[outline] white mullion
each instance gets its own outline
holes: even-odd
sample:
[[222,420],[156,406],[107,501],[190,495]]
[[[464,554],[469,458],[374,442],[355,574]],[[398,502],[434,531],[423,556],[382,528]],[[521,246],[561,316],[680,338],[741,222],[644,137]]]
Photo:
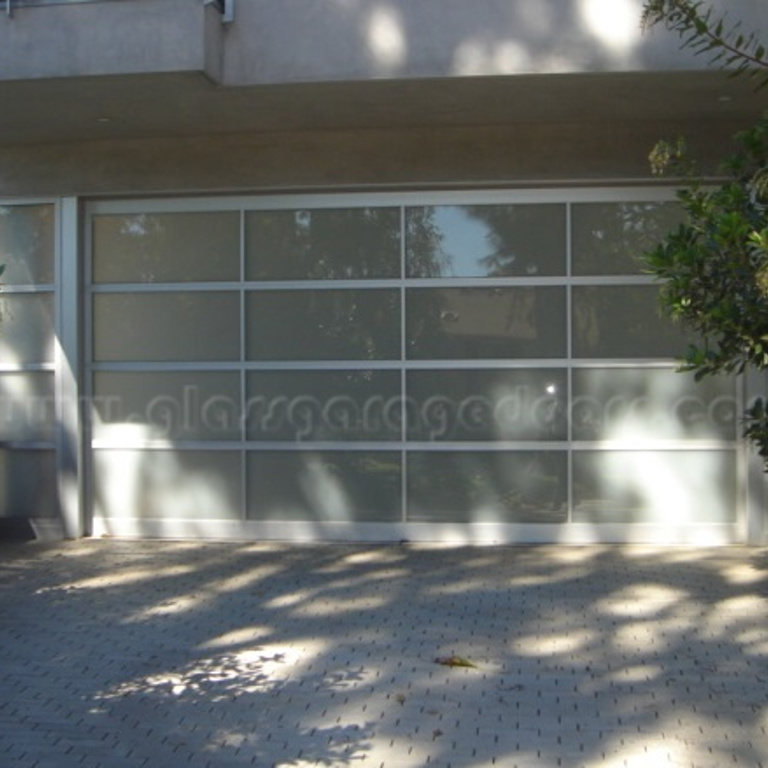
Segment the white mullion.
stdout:
[[398,208],[404,205],[434,205],[447,204],[466,205],[468,200],[473,204],[531,204],[572,202],[585,203],[622,202],[662,202],[675,200],[675,187],[639,185],[636,179],[626,179],[623,186],[593,186],[593,180],[584,180],[582,187],[579,180],[564,180],[560,186],[547,182],[546,186],[510,184],[501,189],[472,188],[426,191],[380,191],[356,188],[333,192],[325,190],[309,190],[301,194],[270,191],[255,195],[222,197],[184,197],[148,199],[144,198],[94,201],[91,205],[93,214],[119,214],[229,211],[242,209],[270,211],[275,210],[386,207]]
[[572,525],[574,513],[574,469],[572,415],[573,391],[573,279],[572,271],[573,251],[572,222],[572,205],[569,201],[566,205],[566,331],[567,369],[567,433],[568,447],[566,455],[567,465],[567,523]]
[[155,372],[159,373],[170,372],[220,372],[233,371],[238,372],[242,369],[238,362],[210,362],[204,361],[196,362],[192,361],[168,362],[157,361],[153,362],[130,362],[110,361],[104,362],[92,363],[90,367],[93,372]]
[[198,292],[202,293],[223,292],[229,292],[241,289],[242,283],[230,281],[224,282],[193,282],[161,283],[103,283],[91,286],[91,292],[95,294],[139,294],[143,295],[161,293],[183,293]]
[[239,274],[240,282],[238,287],[240,302],[240,355],[239,368],[240,390],[240,438],[241,444],[239,452],[241,475],[241,498],[242,502],[241,521],[246,522],[248,515],[248,480],[247,476],[248,458],[248,453],[245,447],[247,440],[246,406],[248,398],[247,389],[247,373],[245,365],[247,357],[247,294],[245,286],[246,282],[246,256],[245,211],[241,208],[239,212],[240,234]]
[[9,285],[3,284],[2,289],[3,295],[27,295],[54,294],[56,291],[56,283],[47,283],[33,284],[25,284]]
[[401,232],[400,253],[400,311],[401,341],[400,358],[401,406],[401,438],[402,448],[400,452],[401,462],[401,523],[407,522],[408,499],[408,447],[407,439],[408,435],[407,414],[407,333],[406,329],[407,317],[406,303],[407,245],[406,207],[401,205],[400,212],[400,228]]
[[739,442],[731,440],[704,439],[694,440],[665,440],[661,439],[644,441],[616,440],[574,441],[573,445],[580,451],[594,451],[605,452],[609,451],[624,452],[677,452],[694,451],[698,452],[727,451],[735,451],[739,446]]
[[37,372],[54,373],[57,371],[57,364],[54,362],[46,362],[42,363],[4,363],[0,364],[0,373],[33,373]]

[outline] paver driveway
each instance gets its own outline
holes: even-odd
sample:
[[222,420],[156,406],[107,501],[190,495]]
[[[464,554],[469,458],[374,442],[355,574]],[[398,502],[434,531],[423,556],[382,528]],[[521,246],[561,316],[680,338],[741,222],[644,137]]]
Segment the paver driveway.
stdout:
[[[448,548],[407,546],[291,545],[85,540],[54,545],[0,543],[0,767],[9,768],[96,766],[384,766],[667,766],[768,766],[768,551],[759,549],[662,549],[607,547]],[[434,660],[456,655],[477,666],[449,668]]]

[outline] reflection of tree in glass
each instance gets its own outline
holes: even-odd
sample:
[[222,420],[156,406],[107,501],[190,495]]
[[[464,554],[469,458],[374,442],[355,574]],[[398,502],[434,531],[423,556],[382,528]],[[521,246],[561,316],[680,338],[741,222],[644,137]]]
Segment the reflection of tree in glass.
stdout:
[[150,214],[100,215],[93,218],[94,282],[140,282],[144,283],[222,280],[237,280],[239,276],[239,260],[240,240],[239,213],[231,211]]
[[484,274],[490,277],[551,275],[564,273],[565,233],[565,208],[561,205],[530,204],[526,205],[490,205],[468,206],[464,208],[467,214],[481,222],[487,227],[486,240],[490,249],[488,253],[477,260]]
[[26,205],[0,206],[0,264],[6,265],[4,280],[10,284],[29,284],[52,283],[54,279],[54,206],[47,205]]
[[250,278],[267,280],[278,279],[328,280],[333,279],[383,279],[400,277],[400,211],[396,208],[351,208],[347,209],[259,211],[249,214],[247,232]]
[[444,276],[448,270],[450,263],[450,256],[443,251],[443,234],[435,223],[434,218],[436,210],[434,206],[408,208],[406,215],[407,273],[409,277],[427,278]]
[[638,274],[643,268],[642,257],[645,251],[650,249],[680,223],[682,212],[679,205],[673,202],[631,202],[627,203],[601,203],[577,204],[573,206],[573,244],[574,274],[588,275],[597,274]]

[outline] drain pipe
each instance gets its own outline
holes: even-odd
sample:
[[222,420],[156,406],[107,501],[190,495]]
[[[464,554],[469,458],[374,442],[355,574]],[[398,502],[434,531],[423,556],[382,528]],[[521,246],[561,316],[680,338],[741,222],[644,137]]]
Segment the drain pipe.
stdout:
[[214,5],[222,15],[221,23],[226,24],[234,22],[234,6],[235,0],[204,0],[204,6]]

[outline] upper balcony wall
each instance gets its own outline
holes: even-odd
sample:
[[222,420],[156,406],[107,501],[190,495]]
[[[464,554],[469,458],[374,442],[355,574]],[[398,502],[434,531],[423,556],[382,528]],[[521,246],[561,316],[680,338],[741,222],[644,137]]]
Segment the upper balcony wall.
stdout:
[[[0,80],[21,80],[102,75],[195,72],[204,72],[217,81],[221,78],[221,32],[220,16],[212,7],[204,7],[202,0],[106,0],[102,2],[62,2],[51,4],[25,4],[12,0],[10,14],[0,13]],[[6,9],[4,0],[0,10]]]
[[[234,23],[222,26],[220,13],[202,0],[78,0],[38,3],[13,0],[11,16],[0,12],[0,80],[199,71],[228,86],[327,81],[364,81],[378,79],[417,79],[541,73],[614,72],[704,69],[707,59],[681,50],[676,36],[658,29],[643,35],[639,23],[644,0],[234,0]],[[745,27],[768,33],[767,0],[710,0],[716,12],[727,10],[730,20],[743,20]]]
[[[227,32],[224,82],[235,84],[447,77],[535,73],[608,72],[704,68],[707,60],[679,50],[677,37],[659,30],[644,35],[639,28],[643,0],[236,0],[235,22]],[[747,27],[768,32],[767,0],[712,0],[716,12],[726,10],[733,21],[741,19]]]

